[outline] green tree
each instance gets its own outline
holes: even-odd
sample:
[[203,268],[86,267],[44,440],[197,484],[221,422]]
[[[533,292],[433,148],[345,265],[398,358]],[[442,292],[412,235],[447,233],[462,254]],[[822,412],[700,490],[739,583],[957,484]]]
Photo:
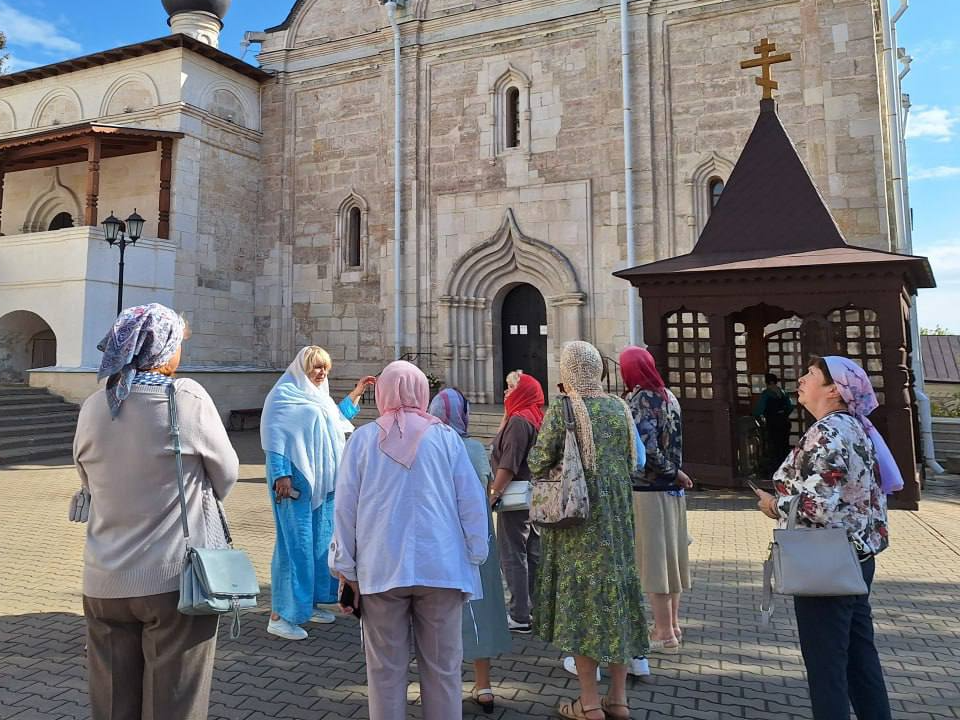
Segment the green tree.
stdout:
[[[0,74],[5,73],[5,68],[9,55],[5,53],[0,56]],[[6,47],[7,40],[4,32],[0,30],[0,51],[4,50]]]
[[920,333],[921,335],[938,336],[944,336],[953,334],[949,330],[938,325],[934,328],[921,327]]

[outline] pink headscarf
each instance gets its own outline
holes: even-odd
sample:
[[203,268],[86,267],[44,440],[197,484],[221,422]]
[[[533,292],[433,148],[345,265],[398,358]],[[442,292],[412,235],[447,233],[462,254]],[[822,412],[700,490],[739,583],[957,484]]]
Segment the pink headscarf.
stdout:
[[828,356],[823,358],[840,395],[846,404],[848,410],[863,426],[874,446],[880,471],[881,486],[884,494],[889,495],[902,489],[904,485],[902,475],[889,448],[879,432],[867,417],[879,404],[867,374],[859,365],[849,358],[841,356]]
[[377,379],[375,397],[380,416],[375,422],[379,427],[379,447],[385,454],[410,470],[416,457],[419,445],[425,432],[434,424],[441,424],[441,420],[427,413],[429,398],[429,384],[423,372],[413,364],[405,361],[395,361],[388,365]]

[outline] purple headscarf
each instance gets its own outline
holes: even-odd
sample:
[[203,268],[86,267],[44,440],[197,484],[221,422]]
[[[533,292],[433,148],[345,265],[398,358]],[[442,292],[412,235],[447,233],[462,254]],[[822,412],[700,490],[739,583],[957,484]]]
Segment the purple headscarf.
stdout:
[[459,391],[451,388],[446,388],[439,392],[431,402],[428,411],[453,429],[463,437],[467,437],[469,422],[469,403]]
[[866,417],[879,406],[874,390],[866,373],[859,365],[849,358],[841,356],[829,356],[823,358],[841,397],[845,402],[849,411],[863,426],[874,446],[880,471],[881,485],[884,494],[889,495],[902,489],[904,485],[902,475],[888,446],[874,425]]
[[111,330],[96,347],[103,353],[97,379],[109,378],[106,385],[106,398],[112,416],[116,417],[122,403],[127,397],[137,370],[160,367],[167,363],[176,353],[183,340],[184,332],[184,320],[170,308],[155,303],[124,309],[117,318]]

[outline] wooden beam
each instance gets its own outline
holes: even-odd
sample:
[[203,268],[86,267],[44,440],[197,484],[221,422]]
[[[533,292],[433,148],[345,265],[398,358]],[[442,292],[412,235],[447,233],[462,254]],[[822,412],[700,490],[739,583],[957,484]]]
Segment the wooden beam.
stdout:
[[87,163],[87,191],[84,224],[93,227],[98,226],[98,208],[101,152],[101,142],[98,136],[89,137]]
[[160,177],[158,222],[158,238],[169,239],[170,233],[170,218],[172,175],[172,156],[173,142],[171,138],[161,139],[161,154]]

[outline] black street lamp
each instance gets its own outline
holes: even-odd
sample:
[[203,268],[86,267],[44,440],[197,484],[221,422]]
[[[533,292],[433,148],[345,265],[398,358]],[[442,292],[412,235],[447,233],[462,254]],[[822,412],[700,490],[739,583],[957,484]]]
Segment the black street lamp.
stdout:
[[127,245],[134,245],[141,235],[145,220],[135,210],[127,219],[125,223],[114,216],[112,210],[109,217],[102,222],[106,241],[112,246],[118,245],[120,250],[117,309],[117,316],[121,313],[123,306],[124,258],[125,250]]

